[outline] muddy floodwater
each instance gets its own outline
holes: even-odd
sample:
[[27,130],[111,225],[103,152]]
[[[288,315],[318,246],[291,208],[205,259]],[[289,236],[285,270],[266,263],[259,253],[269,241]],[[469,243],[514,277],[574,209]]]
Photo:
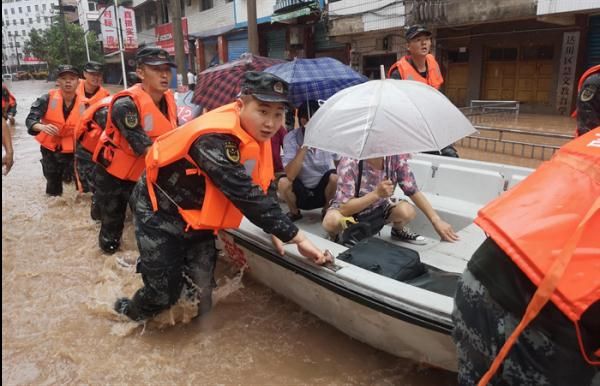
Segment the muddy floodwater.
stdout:
[[133,268],[137,253],[130,214],[128,217],[121,249],[113,256],[103,255],[97,245],[98,224],[89,218],[89,196],[78,194],[72,184],[67,186],[62,197],[50,198],[45,196],[45,181],[41,172],[39,144],[26,132],[25,118],[33,101],[53,85],[44,81],[18,81],[7,84],[18,99],[17,123],[14,135],[15,165],[9,175],[2,178],[2,384],[7,385],[107,384],[240,384],[273,385],[305,384],[334,385],[455,385],[455,374],[426,367],[411,361],[386,354],[349,337],[253,280],[249,274],[241,276],[228,264],[220,262],[214,308],[210,314],[198,320],[171,325],[173,321],[188,320],[187,307],[180,306],[145,325],[126,322],[111,310],[117,296],[131,296],[141,283]]

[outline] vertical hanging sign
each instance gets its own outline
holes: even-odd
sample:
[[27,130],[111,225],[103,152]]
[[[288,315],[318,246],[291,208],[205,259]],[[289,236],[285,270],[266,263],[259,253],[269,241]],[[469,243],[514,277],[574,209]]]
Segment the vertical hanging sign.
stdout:
[[557,111],[562,115],[570,114],[573,90],[575,85],[575,75],[580,32],[578,30],[573,32],[565,32],[563,35],[563,40],[559,71],[558,82],[556,106]]

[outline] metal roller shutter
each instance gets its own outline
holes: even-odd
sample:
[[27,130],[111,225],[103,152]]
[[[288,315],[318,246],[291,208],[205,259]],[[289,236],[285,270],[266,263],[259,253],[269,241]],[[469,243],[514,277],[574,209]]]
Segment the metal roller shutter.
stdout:
[[600,64],[600,16],[592,16],[590,18],[589,35],[588,33],[587,61],[588,67]]
[[279,29],[277,30],[272,30],[267,32],[267,56],[272,58],[285,59],[286,43],[286,29]]
[[228,55],[228,61],[238,60],[242,54],[248,51],[248,40],[247,33],[245,32],[241,34],[227,36],[228,45],[227,49]]

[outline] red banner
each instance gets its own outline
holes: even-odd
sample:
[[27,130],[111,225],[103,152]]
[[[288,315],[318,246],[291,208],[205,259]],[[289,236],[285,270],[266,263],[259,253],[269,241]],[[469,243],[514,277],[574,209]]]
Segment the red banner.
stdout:
[[[164,49],[171,55],[175,55],[175,45],[173,31],[173,27],[172,23],[168,23],[164,24],[158,25],[155,28],[155,41],[156,45]],[[185,16],[181,21],[183,33],[184,44],[184,48],[185,54],[189,54],[188,31],[188,26],[187,19]]]

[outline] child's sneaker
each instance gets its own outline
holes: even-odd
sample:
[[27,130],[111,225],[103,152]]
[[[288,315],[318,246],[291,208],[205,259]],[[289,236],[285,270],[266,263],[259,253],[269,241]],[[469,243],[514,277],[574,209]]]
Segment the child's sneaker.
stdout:
[[407,227],[403,227],[403,228],[399,230],[395,228],[392,228],[391,233],[391,237],[397,240],[406,242],[417,245],[424,245],[427,243],[425,237],[418,234],[410,231]]

